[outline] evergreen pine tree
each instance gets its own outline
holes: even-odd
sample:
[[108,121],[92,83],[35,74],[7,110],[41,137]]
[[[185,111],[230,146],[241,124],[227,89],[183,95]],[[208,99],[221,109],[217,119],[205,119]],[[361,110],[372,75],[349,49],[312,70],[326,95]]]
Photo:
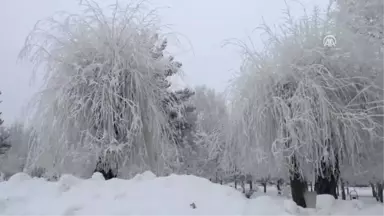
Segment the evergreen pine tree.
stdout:
[[[156,83],[154,83],[164,90],[158,93],[161,98],[162,103],[161,105],[165,115],[168,117],[169,126],[172,130],[172,134],[163,134],[166,136],[170,136],[180,148],[184,148],[188,134],[191,134],[193,123],[188,121],[185,117],[188,113],[193,112],[194,108],[185,104],[194,93],[190,89],[186,88],[182,90],[174,91],[170,90],[171,83],[166,79],[169,77],[176,74],[183,65],[179,62],[174,60],[173,56],[168,57],[164,55],[164,52],[167,47],[167,40],[165,39],[161,41],[160,45],[155,45],[159,40],[157,33],[152,39],[154,44],[152,52],[153,58],[163,64],[167,65],[164,73],[154,73]],[[100,157],[96,166],[95,172],[100,172],[107,180],[117,176],[117,168],[112,168],[110,162],[106,162],[102,157]],[[119,136],[119,132],[116,129],[115,133],[117,138]]]
[[[176,141],[176,144],[180,147],[184,147],[185,143],[192,144],[186,140],[188,136],[191,132],[193,127],[193,122],[189,121],[187,117],[195,108],[191,105],[187,103],[189,99],[194,93],[191,89],[187,88],[180,90],[174,91],[170,90],[171,83],[166,79],[172,76],[179,72],[179,70],[182,66],[182,63],[175,61],[173,56],[169,56],[167,59],[164,55],[164,51],[166,48],[168,43],[165,38],[160,45],[154,48],[153,53],[154,58],[160,61],[166,61],[167,66],[167,70],[164,72],[164,76],[158,77],[159,83],[163,88],[168,90],[165,91],[166,95],[163,96],[163,102],[162,106],[164,111],[169,118],[168,120],[171,128],[173,128],[173,134],[169,135]],[[155,35],[155,40],[158,40],[158,35]]]
[[[10,146],[8,142],[7,143],[8,134],[3,125],[2,125],[4,121],[1,118],[2,111],[1,113],[0,111],[0,155],[4,154],[9,150]],[[0,94],[1,96],[1,91]],[[1,100],[0,102],[1,104]]]

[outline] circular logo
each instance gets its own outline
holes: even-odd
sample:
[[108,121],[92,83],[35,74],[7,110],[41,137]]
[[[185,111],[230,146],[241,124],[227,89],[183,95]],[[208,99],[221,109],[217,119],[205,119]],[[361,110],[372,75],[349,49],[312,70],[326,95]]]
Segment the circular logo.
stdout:
[[336,40],[335,36],[331,35],[328,35],[324,37],[323,41],[323,45],[326,47],[335,47],[336,45]]

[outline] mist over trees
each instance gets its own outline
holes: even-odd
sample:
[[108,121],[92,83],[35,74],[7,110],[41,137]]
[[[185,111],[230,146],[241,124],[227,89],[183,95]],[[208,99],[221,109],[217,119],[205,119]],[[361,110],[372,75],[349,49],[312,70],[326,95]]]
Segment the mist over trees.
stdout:
[[[264,44],[263,49],[256,50],[245,42],[235,40],[235,45],[241,47],[243,60],[238,73],[223,93],[205,86],[172,90],[169,78],[182,72],[182,65],[167,49],[169,43],[162,31],[155,11],[147,11],[145,3],[125,5],[113,4],[106,10],[92,1],[81,1],[82,14],[71,14],[62,12],[38,23],[26,39],[20,58],[34,63],[33,73],[42,71],[45,76],[44,88],[33,97],[28,127],[22,122],[4,128],[0,119],[0,146],[5,145],[7,153],[0,148],[2,170],[6,168],[11,172],[44,172],[48,176],[65,173],[89,177],[95,172],[101,172],[106,179],[127,178],[148,169],[158,175],[179,174],[192,174],[216,181],[249,183],[258,182],[265,187],[270,181],[282,187],[283,181],[290,185],[293,200],[302,207],[306,207],[304,196],[309,183],[318,194],[328,194],[338,197],[337,187],[341,185],[345,199],[344,187],[350,184],[370,184],[376,198],[383,203],[383,119],[384,115],[383,52],[383,2],[379,0],[347,1],[331,1],[325,12],[315,8],[300,18],[294,18],[288,9],[284,11],[286,22],[276,31],[264,23],[259,27]],[[332,35],[338,40],[335,47],[324,46],[323,40],[326,35]]]

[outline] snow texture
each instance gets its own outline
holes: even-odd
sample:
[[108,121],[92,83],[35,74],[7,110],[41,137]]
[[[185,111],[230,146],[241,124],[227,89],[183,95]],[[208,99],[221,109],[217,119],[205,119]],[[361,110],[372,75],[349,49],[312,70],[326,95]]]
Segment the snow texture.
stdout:
[[100,175],[96,174],[90,179],[82,179],[69,175],[63,175],[58,182],[49,182],[40,178],[30,178],[27,174],[19,173],[14,175],[7,181],[0,183],[0,215],[177,215],[291,215],[312,215],[337,214],[347,215],[352,214],[381,215],[384,207],[380,204],[371,204],[361,205],[361,201],[338,201],[332,200],[327,196],[318,196],[319,204],[323,209],[304,209],[295,205],[292,201],[280,196],[260,195],[248,200],[238,191],[231,187],[212,183],[206,179],[190,175],[172,175],[165,177],[156,177],[152,172],[144,172],[130,180],[114,179],[107,181],[100,180]]
[[[318,195],[317,197],[316,208],[321,211],[328,211],[332,208],[335,203],[335,198],[331,195],[326,194],[322,195]],[[324,212],[324,214],[329,214],[329,212]]]
[[16,183],[24,181],[31,179],[31,178],[28,174],[24,173],[16,173],[16,174],[10,177],[9,181],[12,182]]
[[95,172],[92,176],[92,180],[100,181],[105,180],[105,179],[101,173],[99,172]]

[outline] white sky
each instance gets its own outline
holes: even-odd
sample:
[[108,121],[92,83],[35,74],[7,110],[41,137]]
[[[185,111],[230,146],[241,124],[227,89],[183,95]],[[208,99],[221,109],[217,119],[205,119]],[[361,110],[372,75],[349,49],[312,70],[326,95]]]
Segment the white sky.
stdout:
[[[233,46],[222,47],[225,40],[233,38],[246,40],[249,35],[256,46],[260,46],[259,33],[251,33],[262,21],[262,16],[270,24],[275,24],[282,21],[282,10],[285,6],[284,0],[152,0],[154,5],[169,7],[159,11],[163,24],[171,25],[171,31],[178,33],[181,44],[175,58],[183,63],[184,75],[183,80],[187,85],[192,86],[203,84],[221,91],[225,89],[228,81],[233,75],[234,71],[238,69],[240,64],[239,50]],[[50,15],[59,10],[74,11],[78,8],[76,0],[0,0],[0,63],[1,67],[0,74],[0,91],[2,91],[0,109],[3,118],[8,124],[20,117],[21,111],[38,87],[39,80],[32,86],[30,85],[31,73],[31,65],[27,63],[17,63],[17,55],[21,48],[27,35],[37,21]],[[329,0],[300,0],[306,6],[309,12],[314,4],[323,7],[327,4]],[[291,0],[286,0],[292,7],[292,12],[298,14],[302,11],[299,5]]]

